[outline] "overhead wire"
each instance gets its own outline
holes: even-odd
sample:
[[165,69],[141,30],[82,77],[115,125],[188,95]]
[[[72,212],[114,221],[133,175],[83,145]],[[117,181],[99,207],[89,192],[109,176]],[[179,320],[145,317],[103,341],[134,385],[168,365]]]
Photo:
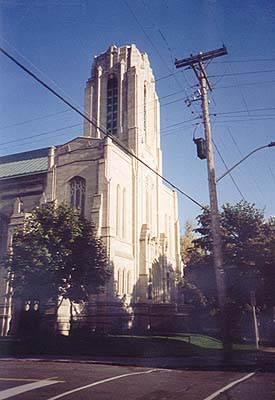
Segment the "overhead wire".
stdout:
[[[241,87],[240,86],[238,81],[237,78],[238,75],[243,75],[243,74],[247,75],[251,72],[249,71],[244,72],[246,73],[236,73],[234,72],[232,64],[230,60],[223,60],[228,63],[232,72],[232,74],[223,73],[223,77],[228,76],[233,76],[234,78],[242,99],[245,106],[246,111],[249,117],[250,116],[251,116],[244,94]],[[220,29],[219,25],[216,19],[214,11],[210,3],[209,4],[209,9],[213,17],[215,25],[221,40],[224,42],[222,33]],[[252,178],[256,187],[263,197],[263,194],[258,185],[254,177],[249,170],[249,174]],[[260,71],[251,71],[253,75],[254,74],[260,73]],[[272,70],[264,70],[266,71],[261,71],[261,73],[269,72]],[[234,122],[241,122],[243,121],[234,120]],[[212,75],[212,77],[216,76],[220,76],[218,75]],[[253,119],[254,122],[257,119]],[[222,121],[218,121],[216,122],[220,122]],[[222,123],[226,123],[225,121]],[[211,77],[210,75],[209,78]]]
[[[5,145],[10,144],[22,142],[26,140],[39,137],[46,136],[52,133],[58,132],[64,130],[73,128],[83,125],[81,124],[72,124],[74,125],[70,125],[66,126],[45,132],[41,133],[36,133],[35,135],[27,136],[23,138],[10,140],[10,141],[0,143],[0,145],[1,147]],[[194,118],[189,120],[188,120],[177,123],[176,125],[181,125],[197,119],[198,118]],[[168,126],[163,130],[166,131],[170,129],[175,126],[175,124],[171,124],[173,125]],[[167,135],[163,134],[165,135],[161,135],[161,137]],[[190,125],[188,126],[193,126],[194,124]],[[159,131],[162,132],[162,129]]]
[[[71,96],[67,93],[66,93],[64,89],[62,88],[52,79],[43,71],[38,67],[30,60],[23,54],[12,44],[0,34],[0,38],[5,42],[12,48],[13,48],[16,53],[24,60],[28,63],[37,71],[43,76],[50,82],[56,86],[63,94],[74,102],[74,101]],[[78,107],[80,107],[79,104]]]
[[[227,171],[228,169],[228,168],[227,164],[224,159],[213,137],[212,138],[212,142],[222,162],[226,169]],[[209,6],[209,8],[211,13],[214,20],[215,25],[219,35],[222,42],[224,42],[222,36],[221,32],[214,13],[211,7],[211,3]],[[233,183],[243,200],[245,200],[244,196],[230,171],[229,175]],[[226,74],[226,72],[225,71],[223,75],[222,73],[222,77],[214,84],[212,85],[214,86],[223,79]],[[215,113],[215,116],[219,115],[219,113]],[[217,121],[215,118],[214,125]]]
[[[212,135],[212,142],[214,146],[216,151],[220,158],[227,171],[229,169],[225,160],[221,153],[221,152],[218,147],[216,142]],[[245,200],[245,198],[238,185],[231,173],[230,171],[229,173],[230,177],[235,187],[239,193],[242,199]],[[216,122],[216,118],[215,121],[213,123],[213,127],[214,127],[217,121]]]
[[[212,141],[215,148],[221,160],[227,171],[229,170],[229,168],[222,155],[216,143],[212,137]],[[238,185],[233,177],[231,172],[229,172],[229,175],[233,183],[243,200],[246,200]]]
[[[63,110],[53,113],[38,117],[15,123],[14,123],[0,127],[0,130],[3,130],[23,125],[37,121],[53,117],[62,114],[67,113],[73,111],[69,109],[70,110]],[[164,104],[160,103],[160,108],[182,101],[186,100],[188,98],[186,97],[181,97],[181,98],[174,100]],[[160,97],[159,100],[161,100],[170,97],[174,96],[183,92],[182,90]],[[142,108],[142,113],[143,111],[143,105],[139,105],[138,107],[133,106],[133,107],[128,108],[128,110],[131,110],[135,108]],[[153,105],[156,101],[154,100],[148,103],[148,104],[152,103]],[[147,111],[150,111],[154,109],[154,107],[147,109]]]
[[215,87],[215,90],[231,88],[235,88],[241,86],[253,86],[257,85],[266,84],[275,83],[275,80],[267,80],[269,81],[254,82],[256,81],[244,83],[240,83],[239,85],[235,85],[219,86]]
[[[233,76],[244,75],[250,75],[264,73],[271,73],[275,72],[275,70],[273,69],[271,70],[267,70],[253,71],[239,72],[227,73],[221,74],[217,74],[209,75],[208,78],[219,77]],[[171,77],[175,75],[176,74],[183,73],[184,68],[183,70],[177,71],[173,73],[168,74],[156,79],[156,81],[160,81]],[[190,69],[189,67],[185,69]]]
[[256,62],[266,62],[275,61],[275,58],[265,58],[263,59],[248,59],[238,60],[222,61],[216,61],[213,63],[218,64],[235,63],[239,63]]
[[92,125],[101,132],[104,136],[109,138],[128,154],[139,162],[160,178],[165,182],[202,209],[206,208],[192,197],[186,193],[176,185],[172,182],[163,176],[150,166],[144,161],[137,156],[130,150],[117,138],[109,132],[98,125],[94,120],[89,118],[82,112],[42,80],[35,74],[26,67],[0,46],[0,51],[7,57],[12,61],[41,85],[81,116]]
[[[78,133],[80,134],[74,132],[69,136],[68,137],[68,132],[61,132],[63,133],[58,133],[54,135],[47,136],[47,139],[59,137],[66,135],[66,140],[72,140],[68,138],[70,137],[71,138],[79,137],[77,136],[82,136],[82,132]],[[32,139],[27,139],[19,143],[16,143],[16,148],[21,148],[27,145],[32,144],[37,142],[41,143],[41,138],[34,138]],[[10,147],[10,146],[6,145],[8,146],[1,147],[1,151],[8,149],[9,151]]]
[[46,132],[40,133],[23,138],[11,140],[9,141],[0,143],[0,146],[4,146],[5,145],[19,142],[30,139],[40,137],[45,136],[49,134],[62,131],[66,129],[69,129],[81,126],[83,124],[75,124],[60,128],[59,128],[52,130]]
[[271,69],[273,70],[268,70],[252,71],[240,72],[236,72],[220,74],[209,75],[208,77],[210,78],[217,77],[233,76],[244,75],[249,75],[263,73],[274,73],[275,71],[275,69]]
[[0,126],[0,130],[3,130],[8,129],[14,127],[20,126],[37,121],[45,119],[58,115],[63,114],[69,112],[71,112],[71,110],[64,110],[62,111],[61,111],[49,114],[43,116],[37,117],[23,121],[15,123],[1,127]]
[[[142,31],[151,45],[158,55],[162,62],[168,70],[170,72],[171,70],[165,59],[164,59],[152,40],[143,27],[133,10],[130,6],[127,0],[123,0],[125,4],[129,10],[131,14]],[[177,73],[176,71],[172,71],[169,76],[173,76],[177,84],[181,87],[182,87],[181,82],[177,79],[176,75]],[[189,97],[189,95],[186,89],[182,88],[185,92],[187,97]],[[185,75],[184,76],[184,77],[188,85],[190,85],[189,84]],[[160,80],[161,79],[157,79],[156,82]],[[194,105],[191,106],[194,108]],[[163,35],[161,35],[162,37],[163,39]]]
[[272,177],[272,179],[275,186],[275,176],[269,164],[268,166],[269,170]]
[[213,113],[213,115],[217,116],[219,115],[232,114],[236,113],[234,114],[250,112],[267,111],[274,110],[275,112],[275,107],[266,107],[264,108],[247,109],[243,110],[232,110],[228,111],[218,112]]
[[[12,124],[4,126],[5,127],[0,127],[0,130],[8,129],[9,128],[19,126],[37,121],[44,119],[46,119],[51,117],[69,112],[73,111],[71,110],[64,110],[38,117],[27,120]],[[237,113],[243,113],[247,111],[245,110],[235,110],[237,111],[218,112],[210,113],[210,117],[212,115],[211,114],[218,117],[220,115],[232,114]],[[164,107],[178,102],[187,99],[186,97],[182,97],[180,98],[167,103],[161,104],[160,103],[160,107]],[[252,112],[259,111],[264,111],[275,110],[275,107],[270,107],[268,108],[261,108],[249,110]],[[177,92],[170,94],[164,96],[159,99],[162,99],[178,94],[183,92],[181,91],[177,91]],[[181,123],[185,123],[190,121],[192,120],[186,120]],[[254,115],[256,116],[254,117],[259,117],[261,115]],[[161,129],[161,130],[166,129],[166,127]],[[272,115],[268,115],[269,118]],[[262,116],[265,117],[265,115]]]

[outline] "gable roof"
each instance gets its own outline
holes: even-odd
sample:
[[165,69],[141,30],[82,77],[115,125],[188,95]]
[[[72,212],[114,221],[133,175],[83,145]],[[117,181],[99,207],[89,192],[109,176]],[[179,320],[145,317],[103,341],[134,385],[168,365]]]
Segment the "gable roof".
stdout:
[[26,175],[34,174],[48,171],[48,160],[49,148],[44,148],[40,149],[0,157],[0,179],[4,179]]

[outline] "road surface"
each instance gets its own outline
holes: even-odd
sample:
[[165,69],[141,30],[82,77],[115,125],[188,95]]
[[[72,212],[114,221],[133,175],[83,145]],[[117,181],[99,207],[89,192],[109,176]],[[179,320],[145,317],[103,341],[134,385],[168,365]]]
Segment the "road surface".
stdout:
[[26,360],[1,360],[0,369],[0,400],[8,399],[19,400],[55,400],[59,399],[72,400],[153,400],[213,400],[275,400],[275,373],[264,373],[260,371],[245,372],[176,370],[156,368],[107,365],[77,361],[73,362]]

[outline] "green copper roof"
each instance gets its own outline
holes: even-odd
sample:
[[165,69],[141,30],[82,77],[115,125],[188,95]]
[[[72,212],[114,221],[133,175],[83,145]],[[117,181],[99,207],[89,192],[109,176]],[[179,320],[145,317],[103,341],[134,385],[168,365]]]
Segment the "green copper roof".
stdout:
[[21,153],[0,157],[0,179],[16,177],[42,172],[46,172],[48,168],[48,158],[49,148],[42,149]]

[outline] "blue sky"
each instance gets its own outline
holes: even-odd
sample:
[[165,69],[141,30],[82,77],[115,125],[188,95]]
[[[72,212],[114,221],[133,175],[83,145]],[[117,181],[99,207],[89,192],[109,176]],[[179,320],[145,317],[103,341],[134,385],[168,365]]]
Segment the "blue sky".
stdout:
[[[174,59],[218,48],[225,44],[229,54],[214,61],[206,68],[214,89],[209,96],[217,178],[225,171],[224,161],[229,168],[252,150],[275,140],[275,2],[268,0],[207,0],[119,0],[115,1],[107,0],[0,0],[0,40],[3,47],[74,104],[82,108],[85,83],[89,77],[93,56],[105,51],[112,44],[119,46],[134,43],[141,52],[147,52],[154,72],[161,108],[161,139],[163,154],[163,175],[202,204],[208,204],[208,194],[206,162],[196,158],[196,149],[192,139],[203,135],[200,102],[195,102],[188,108],[185,101],[188,96],[192,97],[197,88],[197,81],[192,70],[175,70]],[[62,143],[82,134],[82,119],[34,81],[2,54],[0,60],[1,75],[0,110],[0,155],[15,153]],[[257,152],[242,164],[232,173],[235,184],[228,175],[218,185],[219,203],[235,203],[243,198],[261,208],[265,208],[266,218],[275,214],[275,147]],[[179,213],[182,232],[187,219],[193,219],[200,213],[200,209],[187,199],[179,195]]]

